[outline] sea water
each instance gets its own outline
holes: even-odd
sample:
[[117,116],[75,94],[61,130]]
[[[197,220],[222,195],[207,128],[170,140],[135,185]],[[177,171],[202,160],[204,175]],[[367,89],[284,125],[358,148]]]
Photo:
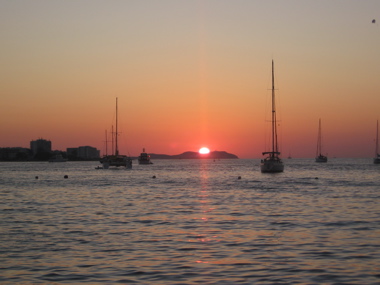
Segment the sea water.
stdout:
[[0,284],[63,284],[67,283],[110,284],[114,283],[155,284],[380,284],[380,165],[375,165],[369,159],[331,159],[328,163],[318,164],[312,159],[285,159],[285,172],[276,174],[261,174],[258,160],[155,160],[153,165],[139,165],[135,162],[132,169],[95,169],[97,162],[71,162],[59,163],[37,162],[0,162]]

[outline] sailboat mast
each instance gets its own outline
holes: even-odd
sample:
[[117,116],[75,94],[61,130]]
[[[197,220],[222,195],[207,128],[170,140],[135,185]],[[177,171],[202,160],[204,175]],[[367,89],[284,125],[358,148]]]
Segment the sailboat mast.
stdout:
[[277,129],[275,106],[275,93],[274,66],[274,62],[272,59],[272,156],[273,154],[278,152],[277,135]]
[[115,154],[117,157],[118,153],[118,98],[116,98],[116,125],[115,140]]
[[322,141],[321,136],[321,119],[319,119],[319,126],[318,133],[317,148],[317,154],[316,154],[317,156],[321,155],[321,145]]
[[115,135],[113,127],[113,124],[111,127],[111,147],[112,145],[111,151],[112,156],[114,153],[114,139]]
[[376,157],[380,156],[379,155],[378,148],[378,121],[377,119],[377,124],[376,139]]
[[106,141],[105,142],[106,152],[106,156],[108,156],[108,141],[107,134],[107,130],[105,130],[105,135]]

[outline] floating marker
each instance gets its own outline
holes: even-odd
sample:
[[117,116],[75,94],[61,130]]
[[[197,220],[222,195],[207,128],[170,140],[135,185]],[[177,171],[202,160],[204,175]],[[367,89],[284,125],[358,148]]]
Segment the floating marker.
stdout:
[[65,175],[64,178],[67,179],[68,177],[68,175]]

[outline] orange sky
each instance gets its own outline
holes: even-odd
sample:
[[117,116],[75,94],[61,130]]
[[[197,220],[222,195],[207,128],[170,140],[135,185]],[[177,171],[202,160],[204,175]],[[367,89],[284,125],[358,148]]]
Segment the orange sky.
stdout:
[[318,126],[318,118],[322,118],[323,150],[332,157],[373,157],[376,121],[379,117],[380,93],[380,26],[371,23],[380,7],[380,1],[320,1],[316,2],[294,1],[167,1],[96,1],[54,2],[37,0],[33,1],[0,1],[1,46],[0,89],[2,111],[0,115],[0,147],[28,146],[31,140],[44,138],[52,141],[53,149],[64,150],[68,147],[88,145],[104,150],[104,132],[111,129],[115,114],[115,97],[119,98],[120,153],[138,155],[144,147],[150,153],[178,154],[187,151],[196,151],[203,146],[236,154],[241,158],[259,158],[265,149],[270,125],[266,120],[269,114],[272,57],[275,62],[276,83],[280,124],[280,147],[284,156],[311,157],[315,155]]

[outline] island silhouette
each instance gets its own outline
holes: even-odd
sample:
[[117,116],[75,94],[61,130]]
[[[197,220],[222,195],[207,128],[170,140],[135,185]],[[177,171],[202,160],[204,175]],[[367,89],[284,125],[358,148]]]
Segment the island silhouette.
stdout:
[[228,153],[225,151],[211,151],[210,153],[206,154],[201,154],[198,152],[188,151],[184,152],[185,153],[174,155],[160,154],[149,153],[151,159],[238,159],[238,156],[234,155],[235,154]]

